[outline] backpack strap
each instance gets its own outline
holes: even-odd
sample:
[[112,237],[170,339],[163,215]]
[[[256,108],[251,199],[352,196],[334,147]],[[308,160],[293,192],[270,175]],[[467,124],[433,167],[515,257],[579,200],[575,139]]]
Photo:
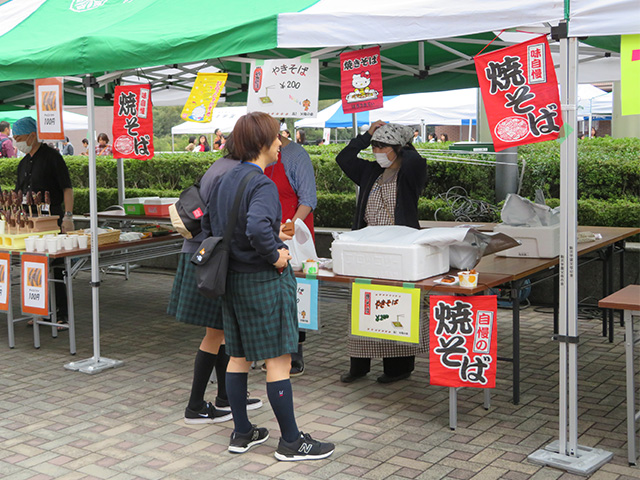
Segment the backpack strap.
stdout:
[[230,212],[230,217],[225,230],[223,237],[223,242],[228,245],[232,235],[235,228],[239,206],[240,202],[245,190],[248,183],[253,177],[260,173],[258,170],[252,169],[252,171],[248,172],[243,179],[240,184],[236,193],[235,200]]

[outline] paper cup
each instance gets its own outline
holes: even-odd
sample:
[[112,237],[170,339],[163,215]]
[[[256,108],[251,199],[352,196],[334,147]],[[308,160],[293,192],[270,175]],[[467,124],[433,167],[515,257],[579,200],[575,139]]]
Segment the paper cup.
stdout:
[[83,248],[83,249],[88,247],[88,241],[89,237],[86,235],[82,235],[78,236],[78,242],[79,248]]
[[65,237],[63,240],[63,242],[64,250],[67,251],[73,250],[74,246],[73,238],[69,237]]
[[0,222],[0,235],[4,235],[5,233],[6,225],[6,221],[2,220]]
[[475,272],[473,274],[469,271],[462,271],[458,273],[459,282],[461,287],[473,288],[477,287],[478,279],[479,274]]
[[76,234],[71,234],[70,233],[69,238],[71,238],[73,242],[73,248],[78,248],[78,237],[80,237]]
[[55,237],[51,237],[46,239],[47,248],[48,252],[53,254],[57,253],[58,250],[57,245],[57,240]]
[[35,239],[35,248],[37,252],[45,252],[46,250],[46,240],[43,238],[39,238]]
[[35,250],[35,239],[33,238],[25,238],[24,240],[26,252],[34,252]]
[[64,244],[63,242],[66,235],[58,235],[57,237],[56,235],[57,246],[57,250],[60,251],[63,249]]
[[303,264],[303,273],[308,274],[317,274],[318,272],[318,262],[314,261],[305,261]]

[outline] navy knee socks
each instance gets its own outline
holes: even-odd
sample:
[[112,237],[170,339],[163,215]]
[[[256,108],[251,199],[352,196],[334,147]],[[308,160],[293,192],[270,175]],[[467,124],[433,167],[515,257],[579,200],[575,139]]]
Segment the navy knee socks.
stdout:
[[228,400],[232,411],[234,423],[234,430],[239,433],[247,433],[252,430],[252,425],[249,421],[246,408],[247,398],[247,391],[248,373],[226,372],[226,383]]
[[281,430],[282,438],[288,442],[293,442],[299,438],[300,434],[297,425],[294,412],[292,389],[290,379],[273,382],[267,382],[267,395]]
[[204,395],[217,358],[217,355],[206,352],[202,350],[198,350],[194,365],[194,372],[191,391],[188,406],[188,408],[195,411],[199,411],[203,407],[204,401]]

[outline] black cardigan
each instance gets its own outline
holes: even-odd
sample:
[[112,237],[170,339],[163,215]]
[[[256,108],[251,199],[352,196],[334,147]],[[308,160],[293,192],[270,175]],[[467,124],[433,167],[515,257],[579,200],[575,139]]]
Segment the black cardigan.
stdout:
[[[416,228],[420,228],[418,218],[418,199],[425,186],[427,177],[426,168],[426,160],[414,150],[409,148],[402,148],[402,164],[398,172],[397,185],[397,194],[395,212],[395,224]],[[360,187],[358,197],[356,214],[352,228],[355,230],[366,227],[364,217],[367,203],[370,192],[376,180],[384,170],[377,162],[368,161],[358,157],[359,152],[369,146],[371,141],[371,135],[367,132],[351,140],[349,144],[337,155],[336,160],[339,166],[350,179]]]

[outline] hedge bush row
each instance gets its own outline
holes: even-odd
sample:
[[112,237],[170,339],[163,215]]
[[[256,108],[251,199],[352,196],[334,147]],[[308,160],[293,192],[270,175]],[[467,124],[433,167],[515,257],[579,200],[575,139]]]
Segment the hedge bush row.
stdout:
[[[617,199],[622,198],[640,199],[640,139],[634,138],[614,139],[607,137],[579,141],[578,152],[579,157],[578,186],[579,198]],[[159,154],[149,161],[125,160],[125,188],[146,188],[158,191],[167,190],[182,190],[188,186],[208,168],[210,164],[220,156],[220,152],[192,153]],[[442,144],[420,144],[418,147],[428,159],[428,180],[423,195],[429,198],[442,194],[454,186],[462,186],[471,198],[494,202],[495,168],[456,162],[477,156],[457,156],[447,151],[446,156],[450,161],[444,162],[443,153],[429,152],[443,149]],[[519,147],[518,157],[526,163],[521,195],[533,198],[536,188],[542,188],[547,198],[559,198],[560,145],[556,142],[546,142]],[[333,145],[307,147],[315,169],[317,186],[320,193],[354,193],[354,185],[343,173],[335,162],[335,157],[343,146]],[[66,158],[74,188],[85,188],[89,186],[87,158],[77,156]],[[116,162],[112,159],[99,158],[97,162],[97,185],[106,188],[117,188]],[[14,185],[18,159],[4,159],[0,164],[0,184],[5,187]]]
[[[593,199],[578,199],[578,221],[580,225],[637,227],[640,223],[640,202],[622,198],[613,200]],[[355,193],[344,194],[324,193],[318,193],[318,205],[314,214],[315,226],[324,227],[350,228],[355,214],[356,200]],[[437,220],[454,220],[451,208],[444,199],[437,198],[419,198],[418,210],[420,220],[434,220],[437,211]],[[97,193],[99,212],[118,203],[117,189],[98,188]],[[74,189],[75,203],[74,210],[77,215],[89,212],[89,188]],[[165,197],[177,197],[181,190],[164,191],[160,192],[152,189],[125,189],[126,197],[136,197],[158,195]],[[559,200],[551,198],[547,202],[548,206],[555,207],[559,206]],[[499,221],[499,215],[496,215],[491,221]]]

